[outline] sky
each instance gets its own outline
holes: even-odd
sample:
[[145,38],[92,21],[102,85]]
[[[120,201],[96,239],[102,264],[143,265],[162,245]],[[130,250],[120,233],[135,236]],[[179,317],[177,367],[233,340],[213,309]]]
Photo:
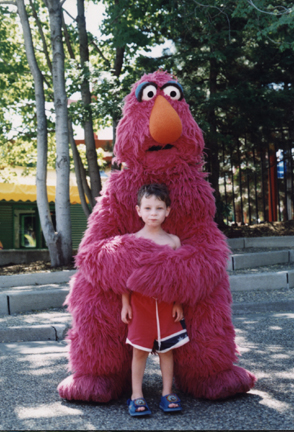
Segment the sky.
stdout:
[[[86,24],[87,30],[94,34],[94,35],[99,37],[99,32],[98,28],[103,18],[103,13],[105,10],[105,8],[101,1],[97,4],[89,3],[85,5]],[[66,0],[63,5],[63,9],[67,11],[75,18],[77,15],[77,11],[76,0]],[[72,19],[65,13],[65,22],[68,24],[72,22]]]

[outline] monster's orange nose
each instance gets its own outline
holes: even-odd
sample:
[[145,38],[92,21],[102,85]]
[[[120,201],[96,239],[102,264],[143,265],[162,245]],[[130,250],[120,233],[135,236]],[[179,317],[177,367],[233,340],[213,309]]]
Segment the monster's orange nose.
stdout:
[[159,95],[156,99],[150,116],[150,122],[149,127],[150,133],[153,139],[157,142],[161,144],[166,144],[171,143],[175,141],[181,136],[182,132],[182,123],[179,116],[175,110],[170,104],[163,96]]

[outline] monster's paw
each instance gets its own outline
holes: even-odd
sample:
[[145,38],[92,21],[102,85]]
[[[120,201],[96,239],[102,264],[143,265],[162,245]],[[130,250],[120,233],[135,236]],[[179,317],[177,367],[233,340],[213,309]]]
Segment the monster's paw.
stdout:
[[179,385],[183,390],[187,391],[197,398],[203,398],[211,400],[224,399],[240,393],[246,393],[252,388],[253,388],[256,381],[256,377],[248,371],[240,367],[233,365],[232,368],[215,374],[207,378],[199,378],[186,384],[188,385]]
[[59,395],[63,398],[69,400],[75,400],[90,401],[104,403],[108,402],[113,399],[117,399],[123,391],[123,380],[118,376],[105,376],[83,375],[75,374],[68,377],[61,382],[58,387]]
[[207,398],[212,400],[219,399],[223,399],[241,393],[245,393],[249,391],[254,385],[256,381],[256,377],[248,371],[240,367],[233,365],[231,369],[227,370],[215,375],[211,376],[207,381]]

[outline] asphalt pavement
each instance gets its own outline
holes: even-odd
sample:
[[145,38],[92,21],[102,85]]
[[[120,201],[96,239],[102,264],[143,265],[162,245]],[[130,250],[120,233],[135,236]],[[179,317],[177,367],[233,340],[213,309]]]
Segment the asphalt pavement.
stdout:
[[119,400],[104,404],[80,402],[71,402],[60,399],[56,387],[67,375],[67,345],[65,341],[51,341],[0,343],[1,374],[0,379],[1,396],[0,413],[0,430],[186,430],[294,430],[294,339],[293,335],[294,319],[294,312],[282,311],[253,314],[239,314],[234,316],[234,323],[236,331],[236,340],[241,354],[239,365],[252,371],[259,378],[256,386],[249,393],[221,401],[197,400],[179,392],[183,407],[183,413],[170,415],[162,413],[158,406],[160,398],[161,378],[157,356],[149,356],[144,382],[144,393],[153,414],[147,418],[131,418],[128,413],[126,402],[128,394],[122,396]]

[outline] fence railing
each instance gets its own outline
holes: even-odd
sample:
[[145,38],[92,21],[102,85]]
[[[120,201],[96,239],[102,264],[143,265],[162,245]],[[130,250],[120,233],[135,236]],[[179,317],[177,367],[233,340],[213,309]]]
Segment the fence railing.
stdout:
[[229,225],[233,223],[250,225],[265,222],[294,220],[294,143],[289,140],[282,142],[270,144],[248,147],[245,139],[234,148],[228,146],[220,155],[220,165],[219,188],[222,201],[226,204],[225,208],[229,209],[229,213],[225,214],[224,221]]

